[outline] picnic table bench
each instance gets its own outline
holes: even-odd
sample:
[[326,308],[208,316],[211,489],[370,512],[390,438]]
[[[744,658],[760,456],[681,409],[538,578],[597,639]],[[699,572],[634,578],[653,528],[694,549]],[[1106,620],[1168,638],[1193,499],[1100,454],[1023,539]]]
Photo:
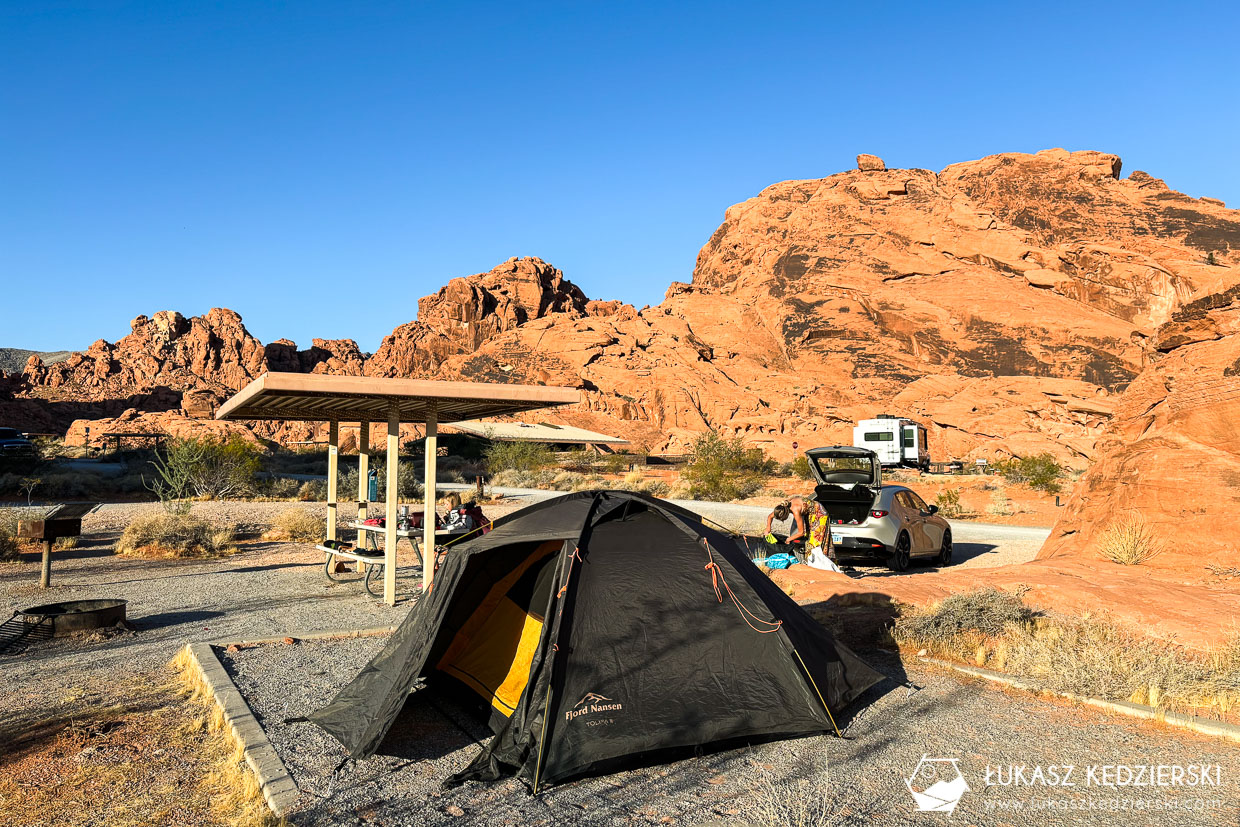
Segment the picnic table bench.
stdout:
[[[324,571],[326,578],[334,582],[343,582],[351,578],[339,577],[334,565],[341,560],[350,560],[366,566],[363,583],[368,593],[376,597],[383,597],[382,588],[376,591],[375,587],[381,576],[385,563],[384,553],[375,541],[375,535],[382,535],[386,530],[384,526],[354,521],[344,526],[358,531],[358,540],[352,548],[346,549],[335,548],[322,544],[315,546],[326,554]],[[420,567],[426,566],[421,541],[423,535],[422,528],[398,529],[396,533],[397,541],[407,539],[418,557]],[[437,530],[435,534],[436,546],[466,536],[477,529],[450,531]]]

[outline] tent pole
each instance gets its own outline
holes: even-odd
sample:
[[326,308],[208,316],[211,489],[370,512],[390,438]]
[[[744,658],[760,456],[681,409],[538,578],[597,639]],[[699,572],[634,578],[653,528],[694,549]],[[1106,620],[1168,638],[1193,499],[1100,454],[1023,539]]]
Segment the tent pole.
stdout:
[[390,605],[396,605],[396,561],[399,439],[400,415],[398,405],[392,404],[389,409],[387,437],[385,535],[384,556],[385,560],[384,579],[384,601]]
[[[359,478],[357,497],[358,505],[356,521],[360,524],[367,519],[368,503],[368,482],[370,443],[370,422],[359,422],[358,441],[359,456],[358,460]],[[366,564],[359,562],[357,567],[359,572],[366,572]],[[358,546],[361,547],[364,532],[358,530]]]
[[337,420],[330,420],[328,434],[328,461],[327,484],[327,538],[333,541],[337,540],[337,486],[338,464],[339,424]]
[[423,541],[423,594],[429,594],[433,584],[436,554],[435,547],[436,499],[437,425],[438,413],[436,404],[432,403],[426,415],[424,462],[425,472],[424,494]]
[[818,688],[811,674],[799,653],[794,646],[793,652],[814,689],[836,733],[837,737],[843,737],[836,723],[824,698]]

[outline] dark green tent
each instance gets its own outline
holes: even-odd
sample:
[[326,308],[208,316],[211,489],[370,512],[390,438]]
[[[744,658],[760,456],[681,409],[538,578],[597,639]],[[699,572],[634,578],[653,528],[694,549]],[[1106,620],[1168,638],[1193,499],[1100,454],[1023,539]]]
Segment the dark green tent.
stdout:
[[450,549],[433,585],[379,653],[329,705],[309,716],[359,758],[374,754],[419,679],[472,692],[489,705],[494,738],[455,780],[492,780],[515,773],[534,789],[571,777],[649,760],[664,751],[748,738],[757,740],[836,731],[833,716],[882,677],[831,636],[754,566],[737,540],[702,523],[695,514],[655,498],[623,491],[586,491],[548,500],[497,520],[489,533]]

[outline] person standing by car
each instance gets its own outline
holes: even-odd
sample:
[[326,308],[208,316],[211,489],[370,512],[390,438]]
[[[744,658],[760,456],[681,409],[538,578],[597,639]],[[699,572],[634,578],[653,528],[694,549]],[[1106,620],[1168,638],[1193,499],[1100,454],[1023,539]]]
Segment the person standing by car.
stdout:
[[815,500],[807,521],[809,526],[806,547],[806,562],[810,567],[839,572],[842,571],[836,562],[836,556],[830,528],[830,518],[822,503]]
[[[809,508],[801,497],[793,497],[777,504],[766,520],[765,531],[765,540],[771,544],[783,544],[791,547],[794,554],[801,558],[807,535],[806,516]],[[772,527],[775,521],[787,525],[781,528]],[[778,535],[783,534],[783,539]]]

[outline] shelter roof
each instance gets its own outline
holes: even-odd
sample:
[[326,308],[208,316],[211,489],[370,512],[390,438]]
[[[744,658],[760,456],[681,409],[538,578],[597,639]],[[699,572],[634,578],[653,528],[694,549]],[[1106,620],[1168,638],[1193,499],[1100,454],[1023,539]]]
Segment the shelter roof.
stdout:
[[541,408],[577,403],[581,397],[576,389],[563,387],[313,374],[269,372],[257,378],[222,405],[216,415],[219,420],[257,420],[371,422],[385,422],[394,406],[401,422],[425,422],[431,411],[436,410],[440,422],[504,415]]

